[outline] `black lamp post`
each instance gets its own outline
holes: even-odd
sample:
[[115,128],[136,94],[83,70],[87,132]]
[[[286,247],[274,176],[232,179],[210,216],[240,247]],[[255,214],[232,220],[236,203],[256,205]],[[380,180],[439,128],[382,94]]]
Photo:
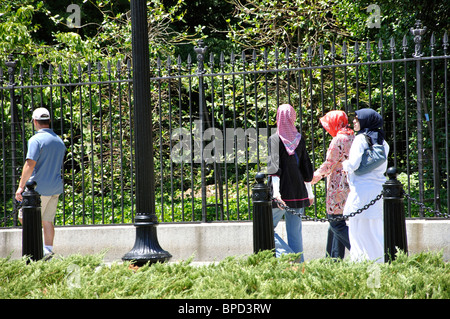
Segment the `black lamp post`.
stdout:
[[147,263],[164,262],[172,258],[171,254],[161,248],[158,242],[156,228],[158,221],[155,213],[154,192],[154,174],[152,130],[152,113],[150,102],[150,76],[147,13],[146,0],[131,0],[132,47],[133,79],[134,115],[135,137],[135,157],[136,179],[136,214],[135,218],[136,236],[135,244],[131,251],[123,256],[121,260],[133,262],[137,267]]

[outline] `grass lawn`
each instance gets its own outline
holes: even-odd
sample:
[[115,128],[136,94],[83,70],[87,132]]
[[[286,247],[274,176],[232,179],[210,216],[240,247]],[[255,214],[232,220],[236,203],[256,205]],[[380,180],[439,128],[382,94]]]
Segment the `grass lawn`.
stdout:
[[129,263],[104,264],[102,255],[87,256],[75,255],[67,257],[56,257],[49,261],[28,262],[25,258],[17,260],[0,259],[0,299],[122,299],[127,298],[142,299],[300,299],[448,299],[450,295],[450,264],[444,261],[441,253],[427,252],[410,255],[400,253],[392,263],[376,264],[369,262],[355,263],[345,260],[338,263],[326,258],[309,261],[299,264],[292,262],[293,256],[276,259],[267,251],[245,257],[228,258],[220,262],[208,265],[194,265],[190,260],[177,263],[160,263],[138,268]]

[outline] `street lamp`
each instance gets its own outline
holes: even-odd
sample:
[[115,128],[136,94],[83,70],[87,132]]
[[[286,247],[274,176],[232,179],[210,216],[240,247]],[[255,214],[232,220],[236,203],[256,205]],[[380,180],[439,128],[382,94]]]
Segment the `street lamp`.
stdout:
[[147,14],[146,0],[131,0],[132,50],[133,76],[134,119],[135,133],[135,153],[136,183],[136,214],[135,218],[136,236],[134,247],[121,258],[125,261],[130,261],[138,267],[147,263],[164,262],[172,258],[171,254],[161,248],[158,242],[156,228],[158,221],[155,213],[154,192],[154,174],[152,130],[152,117],[150,101],[150,77]]

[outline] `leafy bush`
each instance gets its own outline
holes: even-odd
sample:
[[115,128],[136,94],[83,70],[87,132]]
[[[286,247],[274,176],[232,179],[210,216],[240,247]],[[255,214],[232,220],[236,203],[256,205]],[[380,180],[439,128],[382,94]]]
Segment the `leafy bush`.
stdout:
[[450,295],[450,265],[443,261],[442,254],[430,252],[408,255],[400,252],[392,263],[378,264],[371,262],[356,263],[348,261],[336,262],[331,259],[318,259],[298,264],[292,262],[298,255],[287,256],[277,259],[268,251],[244,257],[229,257],[222,261],[202,266],[192,264],[190,260],[174,263],[170,262],[137,268],[128,263],[103,264],[101,255],[89,256],[75,255],[63,258],[55,258],[48,262],[40,261],[27,264],[25,258],[20,260],[0,259],[0,298],[5,299],[25,298],[30,299],[98,299],[134,298],[157,299],[187,299],[322,299],[448,299]]

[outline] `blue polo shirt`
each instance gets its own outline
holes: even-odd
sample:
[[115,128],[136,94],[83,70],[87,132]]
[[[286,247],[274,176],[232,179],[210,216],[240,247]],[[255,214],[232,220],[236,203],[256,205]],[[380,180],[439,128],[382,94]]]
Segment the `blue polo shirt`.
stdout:
[[36,161],[36,165],[30,179],[37,182],[36,191],[43,196],[48,196],[60,194],[63,192],[63,180],[61,175],[61,171],[66,148],[61,138],[54,133],[52,129],[45,128],[40,130],[32,137],[28,140],[28,149],[26,158]]

